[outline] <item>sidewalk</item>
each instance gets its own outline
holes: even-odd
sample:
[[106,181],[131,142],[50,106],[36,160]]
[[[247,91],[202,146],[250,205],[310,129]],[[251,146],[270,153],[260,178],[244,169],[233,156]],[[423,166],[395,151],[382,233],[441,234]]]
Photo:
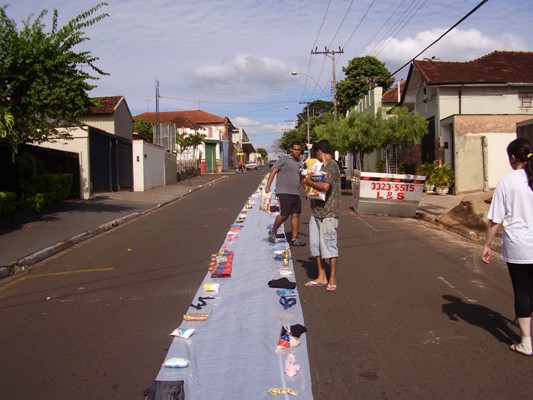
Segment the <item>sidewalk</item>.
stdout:
[[88,200],[73,200],[45,208],[40,214],[31,215],[25,214],[17,214],[9,221],[4,219],[0,220],[0,278],[8,276],[11,272],[15,273],[25,269],[29,266],[45,259],[82,241],[133,219],[221,180],[227,178],[227,174],[205,174],[200,176],[187,180],[141,192],[124,191],[120,192],[98,193]]
[[[439,227],[453,232],[480,244],[484,244],[487,223],[486,216],[490,207],[490,201],[492,198],[493,190],[486,192],[471,193],[457,196],[451,195],[439,196],[441,195],[423,193],[417,212],[418,217]],[[497,252],[501,252],[501,230],[493,240],[491,247]]]
[[[8,277],[10,273],[22,272],[28,267],[95,235],[106,231],[212,184],[226,178],[228,174],[205,174],[188,180],[142,192],[126,191],[95,194],[90,200],[66,201],[58,205],[44,209],[40,215],[17,215],[9,222],[0,219],[0,278]],[[482,193],[456,196],[450,195],[442,196],[424,193],[417,211],[417,216],[440,227],[462,235],[478,243],[482,242],[484,235],[484,227],[478,223],[483,216],[484,199],[491,197],[491,193]],[[473,207],[466,207],[465,212],[473,214],[467,218],[450,215],[450,211],[460,204],[465,200]],[[498,242],[494,248],[499,251]]]

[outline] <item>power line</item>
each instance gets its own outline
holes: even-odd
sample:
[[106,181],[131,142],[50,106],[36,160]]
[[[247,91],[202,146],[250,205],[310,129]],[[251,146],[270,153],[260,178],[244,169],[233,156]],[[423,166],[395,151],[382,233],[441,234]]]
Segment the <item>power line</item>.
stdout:
[[395,36],[399,34],[411,20],[414,16],[415,17],[420,10],[425,4],[428,0],[424,0],[423,3],[420,4],[417,9],[412,12],[408,19],[404,22],[403,22],[402,26],[397,29],[393,34],[393,36],[389,37],[382,45],[380,50],[375,52],[376,56],[380,54],[382,50],[383,51],[393,38]]
[[439,41],[457,26],[460,24],[487,2],[489,0],[484,0],[481,2],[473,9],[445,32],[437,39],[416,55],[410,60],[398,69],[397,70],[390,74],[390,76],[393,76],[404,68],[408,65],[427,50]]
[[[363,48],[363,49],[367,48],[370,43],[374,40],[381,31],[389,22],[392,18],[397,12],[406,0],[402,0],[401,2],[389,17],[382,25],[380,28],[374,35],[367,43]],[[379,43],[382,39],[380,39]]]
[[348,7],[342,20],[330,43],[330,47],[332,46],[334,41],[342,26],[350,10],[354,0],[351,0],[350,4]]
[[315,51],[311,51],[311,54],[323,54],[327,56],[332,58],[332,75],[333,77],[332,82],[333,96],[334,116],[334,120],[337,121],[338,117],[337,109],[336,86],[336,65],[335,54],[343,54],[344,50],[340,48],[337,50],[330,50],[326,47],[324,51],[318,51],[315,47]]
[[345,41],[344,47],[346,47],[348,43],[351,39],[365,18],[375,2],[375,0],[373,0],[369,7],[367,9],[365,13],[351,34],[346,42]]
[[[319,37],[321,32],[331,4],[331,0],[329,0],[328,4],[325,11],[321,24],[316,37],[312,46],[312,48],[316,46]],[[308,78],[307,75],[305,81],[304,85],[304,89],[303,89],[301,98],[302,100],[307,86],[307,80]],[[311,66],[311,61],[312,57],[309,57],[309,60],[307,70],[307,74],[309,74]],[[313,91],[312,94],[313,96],[316,89],[316,85]]]
[[412,0],[409,5],[398,18],[391,28],[384,34],[376,46],[368,53],[374,53],[378,51],[388,39],[391,36],[393,36],[398,27],[407,17],[414,7],[414,5],[421,0]]

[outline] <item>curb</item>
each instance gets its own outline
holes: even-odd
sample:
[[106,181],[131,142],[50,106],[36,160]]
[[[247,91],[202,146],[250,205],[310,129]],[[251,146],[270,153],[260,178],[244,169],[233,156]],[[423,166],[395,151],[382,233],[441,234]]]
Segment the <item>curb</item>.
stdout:
[[[438,216],[417,210],[416,217],[434,225],[439,229],[442,229],[459,235],[473,242],[482,246],[485,240],[485,234],[459,223],[457,224],[448,224],[443,222]],[[496,235],[491,244],[491,249],[501,254],[501,237]]]
[[7,278],[26,271],[33,265],[70,248],[86,240],[111,230],[117,227],[133,220],[141,216],[146,215],[181,199],[196,191],[206,188],[219,181],[228,177],[226,174],[208,183],[190,188],[187,192],[180,195],[175,198],[162,203],[157,204],[152,207],[140,212],[136,212],[101,225],[71,237],[63,241],[58,242],[43,249],[17,260],[9,266],[0,267],[0,279]]

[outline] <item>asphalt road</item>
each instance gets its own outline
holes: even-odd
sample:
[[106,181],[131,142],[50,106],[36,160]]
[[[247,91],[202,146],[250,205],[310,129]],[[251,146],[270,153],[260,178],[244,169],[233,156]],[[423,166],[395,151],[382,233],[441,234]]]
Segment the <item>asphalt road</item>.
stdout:
[[[474,399],[532,398],[533,394],[533,360],[510,352],[506,347],[519,339],[518,329],[513,323],[512,293],[505,264],[496,256],[488,267],[480,261],[481,247],[461,237],[415,219],[369,216],[358,216],[348,210],[350,196],[344,191],[343,214],[340,221],[340,251],[337,293],[327,293],[321,288],[302,288],[300,294],[308,335],[308,342],[314,398],[318,400],[337,399]],[[304,248],[294,252],[297,259],[297,280],[302,283],[316,276],[316,267]]]
[[142,393],[154,380],[171,343],[169,334],[186,311],[206,273],[211,254],[218,251],[231,224],[249,196],[257,188],[262,172],[251,172],[243,175],[233,175],[228,179],[191,194],[183,199],[53,257],[35,267],[27,274],[10,278],[10,287],[0,292],[0,374],[1,398],[18,399],[143,399]]
[[[315,275],[315,265],[308,255],[308,246],[292,250],[305,320],[314,396],[315,400],[338,399],[479,399],[529,398],[533,395],[532,360],[507,351],[507,345],[518,339],[517,330],[510,320],[513,316],[510,284],[504,264],[496,259],[487,267],[479,259],[481,248],[475,244],[418,220],[354,215],[350,210],[350,191],[345,191],[340,229],[339,289],[334,293],[327,293],[321,288],[304,288],[303,283]],[[228,228],[259,181],[264,171],[236,175],[47,260],[27,274],[10,278],[9,287],[0,290],[0,385],[3,399],[142,399],[142,391],[152,383],[171,342],[169,332],[175,328],[176,318],[184,313],[205,275],[210,255],[220,248]],[[306,241],[309,208],[305,201],[301,237]]]

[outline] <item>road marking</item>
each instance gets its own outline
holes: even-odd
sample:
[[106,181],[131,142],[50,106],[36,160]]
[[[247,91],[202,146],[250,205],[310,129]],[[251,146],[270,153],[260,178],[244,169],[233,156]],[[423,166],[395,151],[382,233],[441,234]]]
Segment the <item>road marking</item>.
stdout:
[[357,217],[357,219],[364,223],[365,225],[376,232],[378,232],[378,229],[373,226],[362,218],[361,217]]
[[52,273],[44,274],[37,274],[29,276],[25,276],[14,280],[4,285],[0,286],[0,292],[1,292],[13,286],[18,283],[25,281],[31,278],[37,278],[53,276],[58,276],[76,274],[83,273],[98,272],[111,271],[115,268],[97,268],[95,269],[88,269],[69,271]]
[[[478,301],[474,299],[470,298],[461,292],[459,291],[456,292],[465,300],[470,303],[478,303]],[[440,280],[452,289],[455,289],[455,286],[454,286],[443,277],[440,277],[439,275],[438,279]]]

